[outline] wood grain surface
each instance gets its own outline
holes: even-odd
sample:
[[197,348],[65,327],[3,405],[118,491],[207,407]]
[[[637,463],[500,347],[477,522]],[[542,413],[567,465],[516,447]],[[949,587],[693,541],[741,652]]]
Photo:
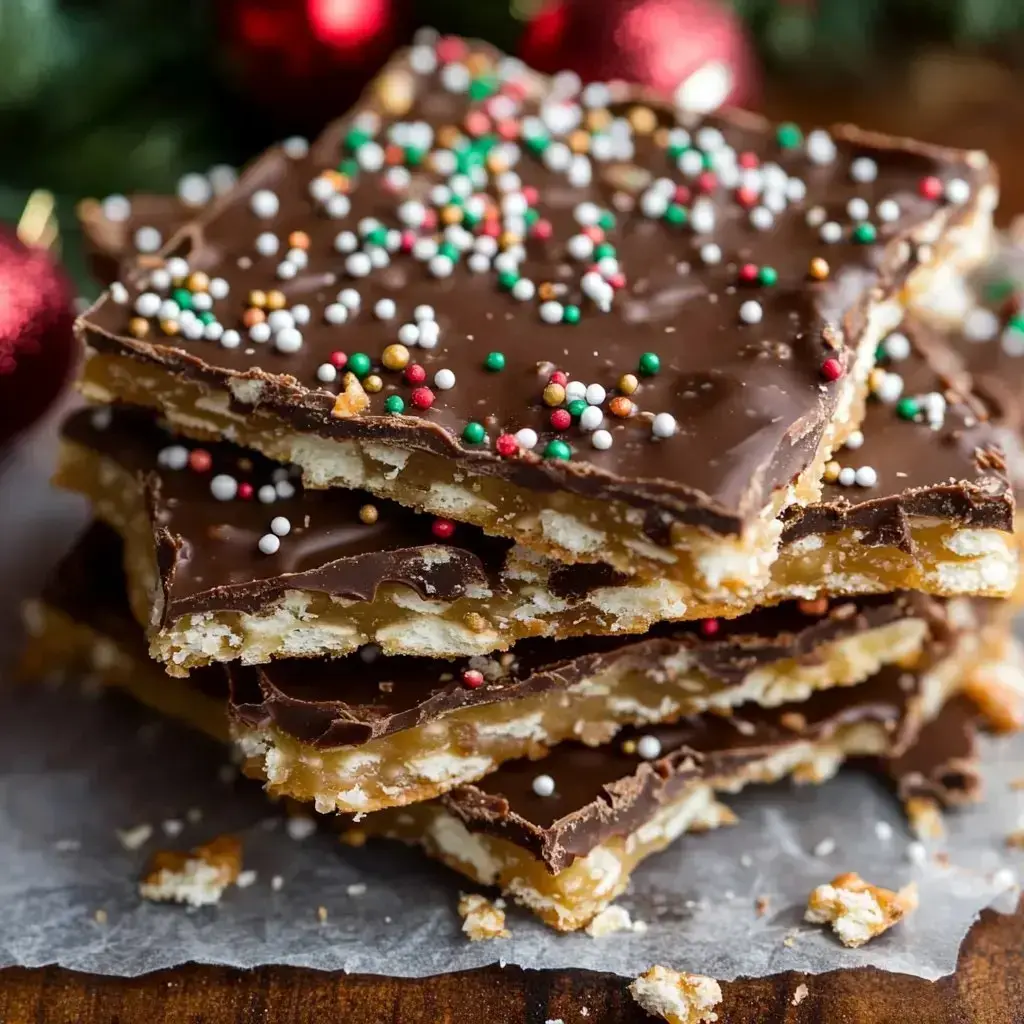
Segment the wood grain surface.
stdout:
[[[346,1024],[543,1024],[550,1020],[573,1024],[652,1021],[632,1002],[622,978],[583,972],[533,972],[497,968],[416,980],[399,980],[270,967],[249,972],[214,967],[191,965],[134,979],[119,979],[78,974],[56,968],[0,970],[0,1024],[186,1024],[300,1024],[331,1021]],[[1014,916],[985,912],[966,938],[955,974],[934,983],[868,968],[810,977],[788,974],[725,983],[719,1024],[1024,1024],[1024,901]],[[769,83],[765,104],[769,115],[811,125],[846,120],[871,128],[948,144],[987,150],[1002,169],[1002,222],[1024,211],[1024,77],[978,59],[939,53],[927,55],[864,88],[834,92],[806,84]],[[807,997],[793,1006],[793,995],[802,983],[808,987]]]

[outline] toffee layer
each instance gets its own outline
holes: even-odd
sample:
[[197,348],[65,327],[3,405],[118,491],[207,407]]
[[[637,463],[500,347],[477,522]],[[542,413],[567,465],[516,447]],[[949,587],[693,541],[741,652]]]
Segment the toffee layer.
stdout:
[[[607,559],[623,572],[695,575],[710,587],[742,588],[763,577],[775,551],[775,514],[817,495],[821,461],[855,424],[875,343],[898,315],[900,290],[957,254],[974,256],[988,234],[996,180],[984,157],[841,128],[807,135],[739,113],[696,121],[628,88],[576,85],[564,76],[548,81],[477,43],[424,41],[393,60],[351,115],[331,127],[301,156],[273,149],[244,176],[232,198],[189,226],[164,251],[175,262],[112,290],[79,325],[92,353],[83,384],[89,397],[156,404],[181,431],[228,436],[303,467],[309,484],[356,486],[514,538],[568,561]],[[403,464],[392,478],[366,447],[388,446]]]

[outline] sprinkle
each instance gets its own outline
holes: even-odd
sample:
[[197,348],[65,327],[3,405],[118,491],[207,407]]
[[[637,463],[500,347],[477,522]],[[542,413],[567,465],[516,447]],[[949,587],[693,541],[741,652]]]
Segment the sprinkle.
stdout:
[[946,183],[944,195],[946,200],[950,203],[956,205],[961,205],[965,203],[969,200],[971,193],[971,188],[968,182],[962,179],[956,178]]
[[825,280],[829,278],[830,268],[826,260],[820,257],[815,257],[810,261],[808,270],[810,277],[816,280]]
[[438,518],[433,521],[431,528],[433,535],[441,539],[448,539],[453,536],[457,525],[451,520],[442,518]]
[[555,407],[561,405],[566,399],[566,391],[564,386],[558,383],[549,382],[545,387],[542,393],[542,399],[545,404],[551,407]]
[[372,364],[369,356],[363,353],[356,352],[349,356],[347,362],[347,368],[358,378],[362,378],[369,374]]
[[601,410],[597,405],[590,405],[582,411],[579,417],[579,428],[588,432],[598,429],[602,424],[604,420],[604,415]]
[[435,320],[435,313],[434,308],[428,305],[422,304],[415,307],[413,315],[414,320],[418,322],[425,321],[431,321]]
[[237,497],[242,500],[251,500],[253,496],[254,490],[252,484],[245,482],[238,483],[237,493]]
[[280,205],[278,197],[274,192],[265,189],[255,191],[250,199],[250,210],[258,217],[265,219],[273,218],[277,215]]
[[135,231],[133,238],[134,246],[140,253],[149,254],[157,252],[163,243],[162,235],[156,227],[148,226],[142,226]]
[[425,410],[430,408],[434,404],[435,398],[433,391],[427,387],[417,387],[410,393],[410,401],[416,408]]
[[572,454],[570,446],[563,441],[556,439],[552,439],[544,448],[543,455],[545,458],[559,460],[569,460]]
[[532,790],[538,796],[544,798],[552,796],[555,792],[556,787],[554,779],[550,775],[542,774],[535,777],[532,782]]
[[546,301],[541,304],[538,311],[542,321],[549,324],[553,324],[561,322],[563,318],[563,308],[561,304],[555,301]]
[[272,533],[279,537],[287,536],[291,530],[291,522],[287,517],[281,516],[277,516],[272,519],[270,525],[270,529]]
[[483,425],[475,421],[471,421],[463,428],[462,437],[464,441],[470,444],[480,444],[486,439],[486,431]]
[[403,375],[408,383],[416,385],[423,383],[426,378],[426,371],[423,366],[417,363],[411,363],[406,368]]
[[227,474],[218,474],[211,479],[210,484],[210,491],[212,496],[219,501],[230,501],[234,499],[238,491],[238,483],[235,478]]
[[464,685],[471,689],[476,689],[483,685],[484,681],[484,676],[480,671],[473,669],[467,669],[462,672],[462,681]]
[[942,181],[937,176],[927,176],[922,178],[918,185],[918,189],[919,193],[923,198],[934,201],[942,197],[944,189]]
[[707,637],[715,636],[720,630],[720,624],[718,619],[712,618],[701,620],[700,627],[701,633]]
[[516,454],[519,450],[519,445],[515,437],[510,434],[500,434],[495,442],[495,447],[499,454],[505,457],[510,457]]
[[454,372],[446,367],[436,372],[434,378],[434,386],[443,391],[450,390],[455,387],[456,379]]
[[658,355],[652,352],[645,352],[640,357],[638,364],[638,371],[643,376],[653,376],[658,374],[660,370],[660,359]]
[[841,241],[843,233],[841,225],[834,221],[827,221],[820,227],[819,236],[822,241],[828,244],[834,244]]
[[281,479],[276,482],[275,489],[277,497],[283,500],[288,500],[295,496],[296,491],[294,485],[286,479]]
[[607,450],[611,448],[613,443],[613,438],[611,433],[607,430],[603,429],[599,429],[594,432],[591,438],[591,443],[594,448],[600,450]]
[[405,401],[400,395],[389,395],[385,401],[385,410],[389,413],[397,415],[403,413],[405,408]]
[[532,428],[523,428],[515,433],[515,439],[521,448],[528,450],[535,448],[539,440],[537,433]]
[[599,406],[606,400],[606,390],[599,384],[595,383],[588,386],[585,393],[585,401],[592,406]]
[[617,388],[625,395],[630,395],[634,393],[639,386],[639,382],[636,376],[632,373],[622,374],[617,383]]
[[844,369],[842,364],[836,357],[831,357],[823,361],[820,370],[822,375],[827,381],[832,382],[836,381],[843,377],[844,373]]
[[381,358],[382,365],[387,369],[395,371],[402,370],[408,366],[411,356],[408,348],[403,344],[396,344],[387,345],[382,353]]
[[819,129],[809,133],[806,140],[805,153],[811,162],[818,165],[826,165],[833,162],[837,152],[835,144],[828,132]]
[[901,214],[899,205],[894,199],[886,199],[879,203],[876,208],[876,215],[879,220],[886,223],[890,223],[898,220]]
[[196,448],[191,451],[188,456],[188,463],[189,467],[193,472],[202,473],[208,472],[212,467],[212,456],[207,450],[200,448]]
[[888,404],[895,402],[900,398],[904,385],[903,379],[899,374],[886,372],[882,370],[879,377],[872,379],[872,391],[879,400]]
[[647,734],[639,738],[636,745],[636,752],[639,757],[645,760],[652,760],[660,756],[662,749],[662,745],[659,739],[655,736]]
[[139,295],[134,305],[135,310],[140,316],[148,318],[155,317],[160,309],[162,301],[156,293],[150,292],[146,292]]
[[632,415],[635,407],[632,401],[628,398],[624,396],[616,396],[609,404],[609,411],[618,418],[627,418]]
[[358,511],[358,516],[361,522],[366,525],[373,525],[378,521],[379,515],[377,507],[371,504],[363,504]]
[[852,220],[857,221],[863,221],[867,220],[870,214],[870,206],[866,200],[860,197],[856,197],[849,200],[847,204],[847,213]]
[[920,412],[920,408],[916,399],[908,396],[899,399],[896,406],[897,415],[901,418],[907,420],[912,420],[916,418]]
[[281,543],[279,537],[273,534],[265,534],[260,539],[258,543],[258,548],[260,552],[266,555],[272,555],[278,552]]
[[276,489],[273,485],[267,484],[260,487],[257,492],[257,498],[261,503],[268,504],[275,502],[277,499],[277,493]]
[[875,486],[878,479],[876,470],[872,467],[868,466],[864,466],[856,469],[855,480],[856,484],[861,487],[868,488]]
[[429,350],[434,349],[438,344],[440,333],[440,329],[437,323],[433,321],[423,321],[419,323],[419,338],[418,343],[421,348]]
[[673,436],[677,430],[677,423],[675,418],[671,414],[662,412],[656,415],[652,422],[652,432],[655,437],[664,439]]
[[845,447],[851,450],[856,450],[863,446],[865,438],[861,430],[854,430],[845,441]]
[[572,421],[572,417],[569,411],[565,409],[560,408],[552,411],[549,418],[549,422],[553,429],[561,431],[567,430],[571,425]]
[[875,161],[867,157],[861,157],[854,160],[850,167],[850,172],[851,178],[859,183],[870,183],[876,180],[878,173],[878,166]]
[[754,300],[747,300],[740,305],[739,316],[741,321],[747,324],[754,325],[760,323],[763,317],[763,310],[761,304]]
[[902,361],[908,358],[911,353],[911,345],[909,340],[905,334],[897,332],[890,335],[885,339],[882,346],[884,353],[890,360],[897,361]]
[[396,314],[396,303],[390,299],[381,299],[374,305],[374,315],[381,320],[388,320],[393,319]]
[[282,330],[277,333],[274,339],[274,346],[281,352],[290,354],[299,351],[303,343],[303,338],[301,333],[295,327],[290,327]]
[[500,352],[490,352],[486,357],[484,363],[485,369],[492,372],[499,372],[505,369],[506,361],[504,354]]
[[836,481],[842,486],[847,487],[852,486],[856,481],[856,471],[850,467],[845,467],[840,470]]
[[825,465],[823,471],[823,480],[827,483],[834,483],[838,481],[841,468],[838,462],[834,460],[830,460]]
[[870,244],[875,242],[877,238],[877,229],[869,223],[866,222],[858,224],[854,229],[853,234],[853,240],[860,244]]

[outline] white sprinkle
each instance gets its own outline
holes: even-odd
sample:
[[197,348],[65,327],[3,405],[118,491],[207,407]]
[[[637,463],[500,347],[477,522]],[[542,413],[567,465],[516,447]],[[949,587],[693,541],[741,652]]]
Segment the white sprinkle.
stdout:
[[707,234],[714,230],[716,223],[716,216],[713,201],[702,198],[695,201],[691,208],[689,222],[691,229],[697,234]]
[[308,154],[309,146],[308,140],[301,136],[292,136],[285,139],[281,144],[282,149],[286,155],[291,159],[298,160],[303,158]]
[[276,276],[282,280],[289,280],[294,278],[298,271],[298,267],[290,261],[286,260],[277,265],[276,271]]
[[589,259],[593,252],[594,248],[594,243],[587,235],[578,234],[570,237],[566,245],[568,255],[574,259],[581,261]]
[[193,316],[187,319],[183,317],[181,323],[181,332],[183,336],[190,340],[197,340],[203,337],[205,329],[205,325]]
[[911,353],[911,345],[909,340],[905,334],[897,332],[888,336],[883,343],[883,347],[886,355],[893,361],[901,361],[907,359]]
[[285,881],[281,875],[274,875],[271,879],[271,890],[278,893],[283,887]]
[[845,441],[845,447],[851,450],[859,449],[864,443],[864,436],[861,430],[854,430]]
[[397,309],[396,304],[392,299],[381,299],[374,305],[374,315],[381,320],[391,320],[396,314]]
[[975,307],[967,312],[964,317],[962,327],[965,338],[973,342],[982,342],[992,340],[999,332],[1000,321],[996,313],[982,307]]
[[838,474],[837,482],[842,486],[847,487],[852,486],[856,481],[856,471],[851,467],[843,467]]
[[270,257],[276,255],[279,250],[280,244],[279,240],[276,235],[270,232],[264,232],[257,236],[255,243],[255,247],[258,253],[265,257]]
[[455,387],[456,379],[454,372],[446,367],[437,371],[434,377],[434,385],[440,390],[450,390]]
[[891,840],[894,833],[892,826],[884,821],[876,821],[874,828],[876,838],[884,842]]
[[277,332],[290,327],[294,327],[294,319],[291,313],[286,310],[281,309],[279,310],[273,310],[267,317],[267,322],[273,331]]
[[813,852],[816,857],[826,857],[832,854],[835,850],[837,845],[835,839],[831,837],[826,837],[815,846]]
[[300,331],[293,327],[286,327],[278,332],[274,339],[274,344],[277,349],[284,353],[295,353],[301,349],[303,342],[303,337]]
[[108,429],[112,423],[113,413],[111,407],[101,406],[92,410],[90,414],[90,422],[93,429],[100,431]]
[[279,537],[287,536],[291,530],[291,522],[287,517],[281,516],[276,516],[271,520],[270,527],[271,532]]
[[261,503],[268,504],[275,502],[277,499],[277,492],[275,487],[271,484],[261,485],[257,492],[258,499]]
[[874,390],[876,397],[880,400],[886,403],[892,403],[898,400],[903,391],[904,384],[902,376],[896,373],[885,373]]
[[488,272],[491,267],[491,261],[490,257],[481,252],[475,252],[468,257],[467,266],[472,273],[480,274]]
[[351,253],[357,250],[359,246],[358,238],[355,233],[349,230],[339,231],[335,237],[333,245],[335,250],[340,253]]
[[555,324],[561,322],[563,314],[563,308],[561,304],[553,300],[549,300],[542,303],[539,309],[539,315],[543,322],[550,324]]
[[600,408],[596,405],[591,405],[584,409],[579,418],[579,423],[580,429],[588,432],[596,430],[601,427],[604,421],[604,416]]
[[774,226],[775,218],[771,211],[764,206],[759,206],[751,210],[749,217],[750,223],[756,230],[763,231],[769,231]]
[[174,281],[184,280],[188,275],[190,270],[188,262],[183,257],[172,257],[165,262],[165,269]]
[[320,203],[325,203],[337,194],[335,186],[328,177],[321,175],[311,180],[308,187],[308,194],[316,201]]
[[358,292],[352,288],[345,288],[340,291],[336,297],[338,302],[344,306],[350,311],[354,312],[359,310],[361,305],[361,298]]
[[899,205],[894,199],[887,199],[880,202],[876,208],[876,214],[879,220],[883,222],[890,223],[898,220],[901,214]]
[[170,288],[172,281],[171,275],[166,268],[162,267],[153,270],[149,278],[149,284],[151,288],[160,291],[165,291]]
[[160,248],[163,242],[162,235],[155,227],[149,226],[142,226],[135,231],[133,240],[135,248],[141,253],[148,254],[157,252]]
[[227,281],[219,277],[215,277],[209,282],[208,291],[209,296],[215,300],[221,300],[227,297],[230,292],[230,287]]
[[945,197],[948,202],[957,205],[961,205],[967,202],[971,195],[971,188],[968,182],[959,178],[954,178],[947,182],[945,188]]
[[169,837],[175,837],[181,834],[184,830],[184,823],[179,819],[165,819],[161,824],[162,831]]
[[740,320],[745,323],[753,325],[761,322],[763,315],[763,310],[759,302],[755,300],[748,300],[743,302],[740,307],[739,314]]
[[537,776],[533,779],[532,786],[533,792],[540,797],[548,797],[553,795],[556,787],[554,779],[550,775],[542,774]]
[[519,278],[512,287],[511,291],[512,297],[519,301],[528,301],[532,299],[536,292],[536,288],[533,282],[527,278]]
[[316,824],[313,818],[302,816],[294,816],[288,818],[286,822],[286,831],[289,837],[296,841],[301,841],[307,839],[316,832]]
[[607,450],[611,448],[613,443],[613,438],[610,432],[604,429],[601,429],[594,432],[591,438],[591,443],[594,448],[600,450]]
[[250,209],[258,218],[267,219],[275,217],[279,210],[280,205],[278,197],[273,191],[265,189],[255,191],[250,199]]
[[588,386],[584,396],[588,405],[595,406],[601,405],[605,401],[606,395],[606,391],[604,387],[599,384],[595,383]]
[[716,265],[720,263],[722,259],[722,252],[720,246],[714,243],[708,243],[701,247],[700,254],[702,261],[707,265]]
[[[123,305],[129,301],[129,293],[126,287],[120,282],[113,282],[110,286],[110,292],[111,298],[116,304]],[[150,282],[152,286],[152,276]]]
[[398,329],[397,336],[399,342],[408,346],[414,346],[418,343],[420,335],[420,328],[414,323],[405,323]]
[[333,219],[342,219],[350,213],[351,205],[349,198],[341,194],[334,194],[327,199],[324,205],[324,209],[328,216]]
[[308,264],[308,254],[304,249],[293,247],[286,254],[285,259],[289,262],[293,264],[299,269],[304,269]]
[[584,400],[586,395],[586,386],[580,381],[573,380],[568,382],[565,386],[566,401],[569,402],[580,400]]
[[438,324],[434,321],[424,321],[419,324],[419,347],[429,350],[435,348],[439,342],[440,330]]
[[676,433],[677,425],[675,418],[671,414],[662,412],[656,415],[652,422],[652,432],[655,437],[664,439],[672,436]]
[[190,173],[182,176],[177,183],[176,192],[180,201],[187,206],[199,207],[205,205],[213,195],[212,185],[204,175],[196,173]]
[[820,227],[827,219],[827,212],[822,206],[818,205],[810,208],[806,213],[805,220],[808,226],[813,227]]
[[160,309],[162,300],[155,292],[144,292],[138,296],[134,305],[135,312],[143,317],[150,318],[156,316]]
[[348,318],[348,308],[340,303],[331,303],[324,309],[324,318],[327,323],[336,324],[344,323]]
[[1015,872],[1007,866],[996,871],[992,877],[992,883],[993,887],[1001,891],[1017,886],[1017,877]]
[[331,383],[335,381],[337,377],[337,370],[331,363],[322,363],[317,370],[317,376],[318,380],[324,383]]
[[287,479],[277,480],[275,488],[277,497],[283,500],[287,500],[295,496],[295,486]]
[[157,460],[158,464],[172,470],[179,470],[183,469],[187,466],[189,457],[188,449],[180,445],[173,445],[163,449],[158,453]]
[[638,756],[645,760],[652,760],[660,756],[662,749],[662,744],[656,736],[650,735],[645,735],[640,737],[636,744],[636,751]]
[[860,157],[851,162],[850,171],[851,178],[859,183],[870,183],[876,180],[878,173],[878,168],[877,164],[873,159],[866,157]]
[[106,197],[101,204],[101,211],[104,218],[115,223],[122,223],[130,218],[132,211],[132,206],[130,200],[122,194],[113,194]]
[[351,253],[346,259],[345,266],[346,271],[353,277],[364,277],[368,275],[372,268],[372,263],[370,258],[366,253],[360,252]]
[[270,339],[272,332],[269,324],[264,321],[254,324],[249,330],[249,336],[252,341],[258,343],[264,343]]
[[819,165],[826,165],[832,163],[836,155],[836,146],[828,132],[819,129],[810,132],[806,138],[805,151],[808,158],[812,163]]
[[842,227],[838,222],[832,221],[828,221],[821,225],[819,236],[822,241],[828,244],[834,244],[842,240],[843,232]]
[[847,213],[850,218],[855,221],[867,221],[870,215],[870,205],[866,200],[860,197],[855,197],[850,199],[847,205]]
[[913,841],[907,844],[906,854],[909,861],[916,866],[923,866],[927,861],[927,850],[923,843],[917,841]]
[[227,474],[218,474],[213,477],[210,482],[210,491],[213,497],[219,501],[231,501],[236,497],[238,488],[237,480],[233,477]]
[[228,349],[233,349],[239,347],[241,340],[239,332],[233,329],[229,329],[224,331],[218,340],[221,346]]
[[415,307],[413,314],[413,319],[418,322],[425,321],[432,321],[436,319],[434,308],[430,305],[422,304]]
[[266,555],[272,555],[278,552],[280,548],[280,540],[275,534],[265,534],[260,539],[258,543],[258,548],[260,552]]
[[[667,210],[669,205],[669,198],[663,192],[653,189],[649,189],[641,195],[640,204],[641,213],[648,218],[655,219],[661,218]],[[586,239],[592,249],[594,244],[584,236],[574,236]]]
[[291,315],[295,324],[301,326],[309,323],[312,315],[311,311],[308,305],[302,304],[297,304],[291,308]]
[[432,257],[428,263],[428,267],[432,275],[439,278],[445,278],[452,275],[454,268],[454,264],[450,257],[442,254],[439,254]]

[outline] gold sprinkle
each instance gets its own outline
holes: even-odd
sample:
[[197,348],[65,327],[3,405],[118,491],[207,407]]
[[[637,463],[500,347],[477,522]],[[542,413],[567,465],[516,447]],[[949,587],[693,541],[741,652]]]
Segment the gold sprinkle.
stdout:
[[290,247],[305,250],[309,249],[310,244],[310,237],[305,231],[297,230],[290,233],[288,237],[288,243]]
[[265,292],[261,290],[251,290],[248,296],[247,305],[261,309],[267,305],[267,296]]
[[575,153],[583,154],[589,150],[591,136],[588,132],[582,129],[577,129],[570,134],[567,141],[570,149]]
[[367,525],[371,525],[377,522],[379,515],[377,507],[371,504],[366,504],[360,507],[358,514],[360,521]]
[[630,416],[634,409],[634,404],[630,399],[624,396],[617,396],[609,402],[609,409],[613,415],[619,418],[626,418]]
[[460,223],[463,219],[464,215],[463,209],[455,205],[450,205],[445,207],[441,211],[440,216],[441,222],[447,225],[452,225]]
[[256,324],[266,321],[266,314],[261,308],[251,307],[243,313],[242,320],[244,327],[251,328]]
[[208,275],[201,271],[195,271],[188,276],[186,283],[187,288],[193,292],[207,292],[210,280]]
[[411,356],[409,350],[405,345],[398,343],[393,343],[384,348],[381,358],[381,362],[386,369],[397,371],[403,370],[409,364]]
[[171,336],[177,335],[180,331],[180,324],[174,320],[165,320],[160,323],[160,327],[164,334]]
[[653,111],[648,107],[642,106],[632,107],[627,116],[629,121],[636,133],[643,135],[649,135],[658,127],[657,117]]
[[883,369],[876,367],[869,372],[868,379],[868,387],[873,393],[881,387],[886,375]]
[[523,241],[522,236],[514,232],[506,231],[501,234],[499,241],[499,245],[502,250],[506,250],[514,246],[519,244]]
[[611,112],[604,108],[598,108],[588,112],[586,120],[587,128],[592,132],[600,131],[608,127],[612,120]]
[[552,408],[560,405],[565,401],[566,393],[564,386],[560,384],[552,382],[547,384],[544,389],[542,395],[544,403]]
[[628,739],[623,742],[621,746],[622,752],[628,755],[632,755],[635,754],[637,747],[636,740]]
[[829,606],[829,601],[827,597],[820,597],[812,600],[808,599],[799,601],[798,606],[801,612],[807,616],[820,617],[827,613]]
[[383,74],[378,77],[375,88],[377,97],[386,113],[396,116],[404,115],[411,107],[415,96],[414,81],[413,76],[404,70],[395,70]]
[[272,311],[282,309],[287,305],[287,299],[285,295],[282,291],[275,289],[267,293],[266,298],[266,307]]
[[818,280],[825,280],[829,277],[830,271],[830,267],[827,261],[820,257],[815,257],[810,261],[809,268],[809,273],[812,278]]
[[625,395],[631,395],[636,392],[639,386],[639,381],[635,374],[627,373],[621,376],[617,384],[617,389]]
[[362,382],[363,388],[370,393],[379,393],[383,387],[383,382],[380,376],[375,374],[371,374],[364,378]]
[[839,477],[841,467],[838,462],[834,460],[830,460],[824,467],[823,478],[826,483],[834,483]]
[[435,136],[437,149],[454,149],[460,141],[461,137],[461,131],[455,126],[450,124],[439,127]]
[[129,323],[129,330],[132,336],[139,339],[145,338],[149,334],[150,328],[150,324],[145,318],[139,317],[133,317]]
[[670,138],[670,133],[667,127],[661,126],[656,129],[653,135],[654,143],[660,148],[667,148]]
[[537,292],[538,298],[542,301],[549,301],[555,298],[557,293],[553,283],[549,282],[543,282],[538,287]]
[[507,157],[495,148],[487,155],[486,162],[487,169],[494,174],[499,174],[509,169],[509,163]]
[[463,62],[473,77],[480,77],[491,68],[492,61],[485,52],[475,52],[467,56]]

